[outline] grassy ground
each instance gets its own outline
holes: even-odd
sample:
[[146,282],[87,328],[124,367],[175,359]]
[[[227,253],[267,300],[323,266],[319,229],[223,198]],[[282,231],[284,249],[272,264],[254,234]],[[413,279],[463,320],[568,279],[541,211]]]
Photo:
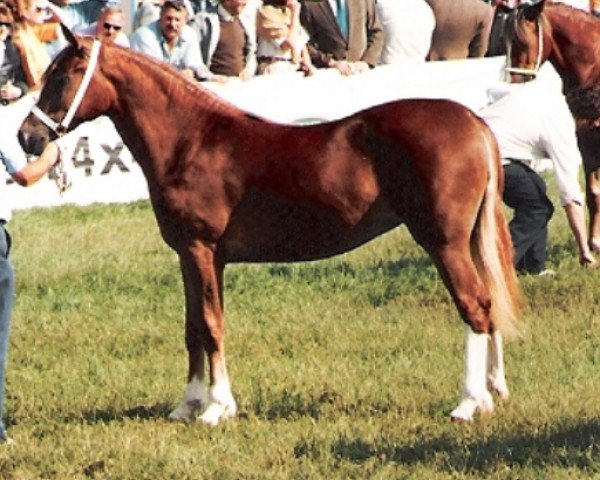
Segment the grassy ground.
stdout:
[[17,212],[11,226],[18,291],[14,315],[5,413],[16,445],[0,448],[0,479],[74,478],[123,479],[348,479],[431,479],[454,478],[545,479],[600,478],[600,307],[598,299],[600,272],[580,270],[562,211],[551,222],[550,267],[558,271],[556,278],[522,278],[529,305],[522,318],[528,329],[524,341],[507,345],[507,369],[513,398],[490,419],[462,427],[448,422],[448,415],[459,399],[463,357],[463,329],[454,308],[431,263],[402,228],[348,255],[317,263],[286,265],[232,265],[226,269],[226,306],[228,322],[228,362],[240,413],[236,420],[214,427],[169,422],[165,418],[180,400],[185,380],[186,359],[183,341],[183,295],[176,257],[160,240],[148,203]]

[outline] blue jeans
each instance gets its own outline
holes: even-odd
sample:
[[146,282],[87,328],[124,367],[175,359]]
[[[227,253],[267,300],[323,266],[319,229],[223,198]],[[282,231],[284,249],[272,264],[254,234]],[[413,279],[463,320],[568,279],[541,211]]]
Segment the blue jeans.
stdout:
[[4,391],[5,383],[5,371],[9,342],[10,324],[14,292],[14,279],[12,266],[9,259],[9,255],[11,240],[9,235],[4,226],[0,226],[0,443],[6,439],[5,427],[2,420],[3,416]]

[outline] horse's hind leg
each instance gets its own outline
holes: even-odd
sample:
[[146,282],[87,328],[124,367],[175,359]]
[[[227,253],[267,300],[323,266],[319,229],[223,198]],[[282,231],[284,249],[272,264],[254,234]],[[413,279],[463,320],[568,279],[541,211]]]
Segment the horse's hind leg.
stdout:
[[485,415],[490,415],[493,411],[493,402],[491,394],[487,389],[486,379],[488,368],[488,358],[489,334],[476,333],[467,325],[465,340],[465,371],[463,389],[463,396],[458,406],[452,411],[450,415],[453,421],[460,422],[471,422],[475,413],[478,409]]
[[[469,234],[460,233],[460,225],[454,224],[459,229],[455,230],[450,227],[443,245],[436,245],[426,241],[419,241],[433,258],[444,282],[452,296],[462,318],[468,324],[465,342],[465,372],[462,398],[458,407],[451,412],[451,419],[460,422],[471,422],[477,409],[484,415],[490,415],[493,411],[493,400],[487,386],[488,352],[490,336],[490,317],[491,299],[477,272],[471,256]],[[432,235],[421,235],[425,232],[411,228],[416,239],[433,238]]]
[[586,184],[587,203],[590,216],[589,240],[590,248],[593,252],[600,253],[600,167],[587,173]]
[[[189,357],[188,381],[181,404],[169,415],[171,419],[193,420],[199,413],[201,422],[216,425],[220,420],[234,416],[236,412],[236,405],[232,395],[225,362],[224,343],[224,320],[222,308],[222,279],[223,267],[216,264],[213,250],[198,242],[187,251],[179,254],[184,283],[186,302],[186,345]],[[210,388],[205,384],[204,357],[205,352],[209,359],[210,381]]]
[[509,396],[509,392],[505,376],[502,334],[498,331],[494,331],[490,336],[489,343],[488,374],[488,387],[490,391],[497,393],[500,399],[504,401],[508,400]]

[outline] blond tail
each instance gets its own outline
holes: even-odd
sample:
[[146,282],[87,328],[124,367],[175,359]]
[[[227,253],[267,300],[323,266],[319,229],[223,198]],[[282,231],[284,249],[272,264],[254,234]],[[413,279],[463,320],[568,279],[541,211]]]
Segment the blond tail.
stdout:
[[476,268],[479,274],[490,293],[492,301],[491,320],[493,328],[508,338],[522,336],[522,328],[519,324],[518,317],[522,302],[515,270],[513,264],[513,247],[507,223],[502,208],[500,193],[503,182],[503,174],[496,140],[487,128],[486,141],[488,149],[489,178],[476,225],[471,242],[472,253]]

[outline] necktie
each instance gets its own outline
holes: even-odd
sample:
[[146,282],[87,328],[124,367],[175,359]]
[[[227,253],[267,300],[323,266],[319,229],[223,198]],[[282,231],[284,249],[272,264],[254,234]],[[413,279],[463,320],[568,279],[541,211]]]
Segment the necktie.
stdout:
[[336,0],[337,8],[337,22],[343,35],[347,39],[348,37],[348,28],[347,15],[346,0]]

